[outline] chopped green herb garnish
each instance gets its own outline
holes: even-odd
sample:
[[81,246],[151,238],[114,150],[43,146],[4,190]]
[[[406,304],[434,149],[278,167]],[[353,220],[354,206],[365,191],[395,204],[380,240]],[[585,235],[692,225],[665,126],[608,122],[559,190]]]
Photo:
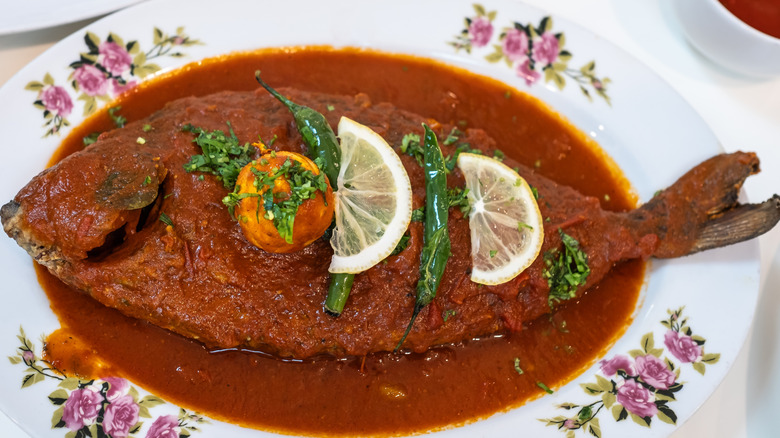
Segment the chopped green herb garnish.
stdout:
[[547,251],[544,255],[545,269],[542,276],[547,279],[549,288],[548,302],[550,306],[557,302],[570,299],[575,296],[578,287],[585,284],[590,271],[587,254],[581,250],[579,242],[559,228],[559,233],[564,247],[562,252],[557,249]]
[[532,192],[535,199],[535,200],[539,200],[539,195],[538,191],[535,187],[531,186],[530,187],[530,188]]
[[270,148],[275,142],[278,138],[277,134],[273,136],[270,141],[264,141],[258,134],[258,138],[259,142],[266,146],[266,148]]
[[457,313],[458,312],[454,309],[448,309],[442,313],[442,317],[445,323],[451,317],[455,316]]
[[166,213],[162,212],[161,212],[159,216],[159,220],[168,226],[174,227],[174,225],[172,221],[168,215]]
[[86,146],[92,144],[96,142],[100,134],[101,133],[95,132],[94,132],[82,138],[82,140],[85,147]]
[[462,133],[459,129],[454,127],[443,142],[444,145],[449,145],[454,144]]
[[492,258],[496,256],[494,255],[496,255],[498,251],[496,250],[490,250],[489,253],[489,257]]
[[468,216],[471,210],[471,207],[468,198],[469,189],[463,189],[456,187],[447,190],[448,200],[448,208],[458,207],[463,216]]
[[141,137],[138,137],[136,141],[136,143],[140,144],[142,145],[146,143],[146,142],[145,138]]
[[199,155],[193,155],[190,161],[183,166],[187,172],[202,172],[214,174],[221,180],[225,188],[233,190],[238,175],[241,169],[251,161],[251,156],[254,151],[248,142],[241,146],[228,121],[229,135],[220,130],[208,132],[199,127],[195,127],[190,124],[185,125],[182,130],[196,134],[198,136],[192,141],[200,147],[203,153]]
[[108,114],[114,123],[117,128],[123,128],[128,120],[123,116],[116,113],[121,110],[121,106],[116,106],[118,107],[113,107],[108,109]]
[[411,221],[414,222],[421,222],[424,220],[425,216],[425,206],[422,206],[412,211]]
[[169,198],[169,197],[173,195],[173,193],[169,193],[164,196],[163,197],[164,200]]
[[420,137],[418,134],[410,133],[404,136],[400,148],[401,152],[406,154],[415,158],[419,166],[423,165],[424,150],[420,142]]
[[144,124],[142,128],[143,132],[150,132],[152,130],[152,126],[149,124]]
[[394,249],[390,254],[391,256],[396,255],[403,251],[408,246],[411,235],[407,233],[402,236],[402,237]]
[[453,171],[457,164],[457,160],[460,153],[469,153],[481,155],[483,154],[481,150],[477,149],[472,149],[468,143],[460,143],[456,148],[453,154],[449,156],[445,157],[445,166],[448,172]]
[[331,105],[327,105],[327,110],[329,111],[333,111],[335,110],[335,106]]
[[493,151],[493,158],[501,162],[503,162],[505,155],[501,150],[497,149]]
[[551,394],[555,393],[553,392],[547,385],[540,381],[537,381],[536,384],[539,388],[543,389],[546,393]]
[[528,229],[532,230],[534,229],[533,226],[531,226],[523,222],[518,222],[518,231],[522,233],[523,229]]
[[516,372],[520,375],[524,374],[524,371],[521,369],[520,364],[520,359],[519,357],[515,357],[514,360],[514,368]]
[[[323,172],[316,175],[311,171],[303,168],[300,162],[288,158],[279,168],[271,171],[263,171],[253,168],[251,170],[255,177],[254,184],[257,193],[240,193],[240,186],[236,186],[235,190],[223,199],[223,203],[228,206],[230,214],[233,215],[235,206],[243,199],[250,197],[258,197],[258,206],[257,213],[259,216],[260,204],[265,212],[263,218],[272,221],[279,234],[290,245],[293,241],[293,230],[295,218],[299,207],[305,200],[314,199],[318,190],[325,193],[329,187]],[[285,178],[290,187],[291,193],[273,193],[274,181],[281,177]]]
[[[123,128],[126,122],[126,118],[120,115],[116,114],[120,109],[121,111],[121,106],[117,106],[108,109],[108,114],[114,123],[117,128]],[[94,132],[82,138],[84,146],[90,145],[96,142],[101,132]]]
[[152,181],[151,177],[147,175],[142,184],[144,186],[149,185],[151,182]]

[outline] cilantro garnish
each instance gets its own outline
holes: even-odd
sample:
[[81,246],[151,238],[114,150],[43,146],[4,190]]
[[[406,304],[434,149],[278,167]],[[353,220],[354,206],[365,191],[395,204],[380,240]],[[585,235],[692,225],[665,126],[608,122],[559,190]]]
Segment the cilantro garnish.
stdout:
[[94,132],[82,138],[84,146],[87,146],[92,144],[96,142],[100,134],[99,132]]
[[159,216],[159,220],[165,224],[165,225],[173,227],[174,226],[173,222],[167,214],[163,212],[161,212]]
[[420,141],[420,137],[418,134],[411,133],[404,135],[400,148],[401,152],[411,156],[415,158],[419,166],[423,166],[424,150]]
[[200,147],[203,153],[199,155],[193,155],[190,161],[183,166],[188,173],[196,171],[214,174],[223,182],[224,187],[230,190],[234,188],[238,174],[243,167],[252,160],[249,142],[241,146],[228,121],[229,135],[220,130],[208,132],[199,127],[195,127],[190,124],[185,125],[182,130],[196,134],[198,136],[192,141]]
[[445,157],[445,167],[448,173],[449,172],[453,171],[457,164],[457,159],[460,153],[470,153],[474,154],[483,155],[482,151],[478,149],[472,149],[469,143],[461,143],[456,147],[455,152],[451,155]]
[[[123,128],[127,121],[126,117],[117,114],[118,111],[121,110],[121,106],[117,106],[108,109],[108,114],[114,123],[117,128]],[[84,146],[90,145],[96,142],[101,132],[94,132],[82,138],[82,141]]]
[[454,127],[446,138],[443,142],[444,145],[449,145],[454,144],[462,133],[460,130]]
[[579,242],[559,228],[559,232],[564,248],[562,252],[556,249],[548,251],[544,254],[545,269],[543,275],[548,281],[549,290],[548,302],[551,307],[556,302],[570,299],[574,297],[578,287],[585,284],[590,271],[587,254],[581,250]]
[[109,116],[112,120],[117,128],[123,128],[127,122],[127,118],[116,113],[121,110],[121,106],[116,106],[118,107],[113,107],[108,109]]
[[[231,215],[233,215],[234,207],[243,199],[250,197],[258,197],[258,216],[261,205],[265,212],[263,218],[272,221],[279,234],[288,243],[293,243],[293,230],[295,218],[299,207],[305,200],[314,199],[318,190],[324,193],[327,191],[328,185],[323,173],[316,175],[311,171],[303,168],[300,162],[288,158],[277,170],[263,171],[253,168],[251,170],[255,176],[254,185],[257,193],[240,193],[240,186],[236,186],[234,191],[223,199],[223,203],[228,206]],[[280,177],[285,179],[290,187],[290,193],[282,192],[273,193],[274,181]]]
[[448,322],[446,321],[451,317],[455,316],[457,313],[458,312],[454,309],[448,309],[442,313],[442,317],[444,322]]
[[536,384],[539,387],[549,394],[553,394],[554,392],[554,391],[550,389],[547,385],[540,381],[537,381]]
[[425,216],[425,208],[426,207],[422,206],[412,211],[411,221],[414,222],[421,222],[424,220]]
[[391,256],[396,255],[403,251],[408,246],[411,235],[407,233],[402,236],[402,237],[394,249],[390,254]]
[[447,190],[448,200],[448,208],[458,207],[461,212],[464,216],[468,216],[470,212],[471,208],[468,198],[469,189],[463,189],[457,187]]
[[520,375],[524,374],[524,372],[520,366],[520,359],[519,357],[515,357],[514,360],[514,368],[516,372]]

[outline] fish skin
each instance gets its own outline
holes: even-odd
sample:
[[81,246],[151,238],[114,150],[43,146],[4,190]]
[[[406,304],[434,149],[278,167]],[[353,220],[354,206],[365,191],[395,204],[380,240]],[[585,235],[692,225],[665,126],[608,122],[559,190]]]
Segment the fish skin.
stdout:
[[[324,238],[293,254],[269,254],[247,243],[221,202],[226,190],[214,177],[184,172],[183,166],[198,149],[181,127],[188,123],[210,130],[223,129],[229,120],[240,141],[276,138],[273,147],[302,153],[306,151],[287,110],[264,92],[227,92],[175,101],[150,117],[102,135],[98,141],[37,176],[0,210],[5,232],[62,281],[129,316],[139,318],[204,343],[208,348],[244,348],[265,351],[285,357],[304,358],[319,354],[341,356],[393,350],[401,336],[412,313],[422,239],[421,224],[411,223],[409,244],[404,251],[356,277],[348,304],[339,319],[327,315],[321,307],[327,292],[330,246]],[[623,213],[602,210],[598,200],[547,179],[534,170],[505,159],[539,192],[541,214],[547,219],[542,253],[561,247],[559,227],[578,240],[588,256],[591,272],[579,295],[596,283],[617,263],[625,260],[652,257],[678,257],[697,250],[700,233],[712,221],[743,210],[736,206],[736,194],[745,178],[759,169],[755,154],[737,153],[713,157],[639,209]],[[416,351],[491,333],[520,330],[524,323],[551,311],[541,255],[522,275],[503,285],[482,287],[470,282],[470,244],[467,218],[452,209],[448,226],[452,240],[452,254],[434,302],[424,309],[404,345]],[[294,101],[314,107],[336,120],[325,108],[333,104],[341,114],[368,125],[395,146],[406,133],[419,130],[424,118],[384,104],[373,105],[364,95],[346,97],[282,90]],[[423,205],[422,170],[411,156],[401,155],[413,184],[413,206]],[[496,145],[484,131],[468,129],[461,140],[490,153]],[[690,190],[705,182],[718,192],[690,208]],[[767,207],[766,224],[779,219],[776,199],[774,210]],[[457,169],[450,176],[449,186],[464,185]],[[111,175],[121,175],[127,182],[122,188],[111,183]],[[175,224],[170,227],[156,219],[164,211]],[[457,311],[445,324],[440,316],[444,309]],[[455,146],[444,146],[444,154],[450,154]],[[446,135],[449,127],[443,126],[437,134]],[[139,136],[146,138],[142,145],[134,140]]]

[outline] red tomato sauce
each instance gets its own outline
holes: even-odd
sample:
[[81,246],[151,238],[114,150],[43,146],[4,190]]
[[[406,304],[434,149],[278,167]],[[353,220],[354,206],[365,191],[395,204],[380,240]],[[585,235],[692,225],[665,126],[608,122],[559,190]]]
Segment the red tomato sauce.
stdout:
[[754,28],[764,33],[772,36],[776,38],[780,38],[780,0],[719,0],[723,5],[737,17],[742,21]]

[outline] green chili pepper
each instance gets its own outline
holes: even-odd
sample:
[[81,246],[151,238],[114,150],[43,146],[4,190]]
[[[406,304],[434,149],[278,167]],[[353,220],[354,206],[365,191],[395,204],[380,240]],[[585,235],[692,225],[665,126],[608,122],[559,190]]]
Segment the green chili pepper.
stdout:
[[433,301],[445,269],[447,261],[451,254],[450,240],[447,228],[448,216],[448,200],[446,176],[446,169],[442,153],[435,134],[427,125],[423,125],[425,130],[424,149],[424,168],[426,188],[426,196],[423,245],[421,253],[420,276],[416,290],[416,298],[411,320],[402,338],[396,347],[396,350],[401,347],[410,332],[419,313],[422,309]]
[[[259,71],[255,71],[256,81],[289,109],[295,119],[297,128],[309,150],[309,157],[314,158],[321,158],[322,165],[321,170],[327,176],[334,191],[337,190],[337,181],[340,165],[340,151],[335,134],[323,115],[315,110],[292,102],[262,81]],[[339,316],[343,310],[350,292],[354,278],[354,274],[331,274],[330,279],[329,290],[324,306],[326,312],[334,316]]]
[[343,310],[350,292],[354,278],[354,274],[349,274],[338,273],[334,274],[331,274],[328,294],[324,306],[327,313],[333,316],[339,316]]
[[336,136],[326,119],[322,114],[311,108],[294,103],[266,84],[261,78],[259,69],[255,74],[257,82],[289,109],[293,115],[297,128],[309,150],[310,158],[321,158],[323,163],[322,170],[330,181],[331,188],[336,191],[340,164],[340,151]]

